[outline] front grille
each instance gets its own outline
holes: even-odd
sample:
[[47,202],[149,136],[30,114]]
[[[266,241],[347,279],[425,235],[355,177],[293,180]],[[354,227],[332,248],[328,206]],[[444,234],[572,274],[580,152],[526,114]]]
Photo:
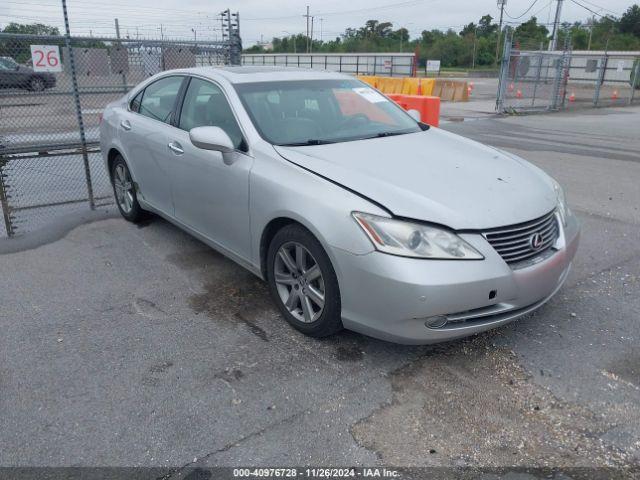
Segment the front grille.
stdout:
[[[554,210],[548,214],[544,216],[534,220],[514,225],[487,230],[483,234],[486,239],[497,252],[508,264],[512,264],[522,262],[537,256],[545,252],[553,246],[559,234],[559,227]],[[541,238],[540,244],[535,249],[532,245],[532,239],[535,234],[540,234]]]

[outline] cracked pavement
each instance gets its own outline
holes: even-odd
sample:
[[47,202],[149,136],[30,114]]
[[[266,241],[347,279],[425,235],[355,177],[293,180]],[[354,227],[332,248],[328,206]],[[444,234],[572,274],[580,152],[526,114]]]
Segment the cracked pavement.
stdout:
[[567,284],[550,303],[534,314],[502,328],[462,341],[419,347],[393,345],[348,332],[323,340],[308,339],[290,328],[278,315],[263,283],[238,266],[157,217],[138,228],[107,212],[63,234],[39,232],[36,245],[26,237],[0,241],[0,400],[0,466],[144,466],[175,467],[177,476],[196,467],[247,465],[502,467],[636,467],[640,464],[640,280],[640,107],[510,118],[492,118],[446,125],[447,129],[519,154],[547,171],[566,187],[568,199],[583,224],[582,244]]

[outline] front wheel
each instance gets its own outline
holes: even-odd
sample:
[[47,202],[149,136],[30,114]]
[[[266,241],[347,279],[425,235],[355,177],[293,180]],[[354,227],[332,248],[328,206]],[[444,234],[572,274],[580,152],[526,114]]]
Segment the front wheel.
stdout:
[[121,215],[127,220],[134,223],[139,222],[144,219],[145,213],[138,202],[134,184],[128,167],[122,156],[117,155],[113,162],[111,175],[116,203]]
[[292,224],[281,229],[274,237],[269,248],[267,258],[267,272],[269,287],[273,297],[286,320],[295,328],[305,334],[314,337],[322,337],[334,334],[342,329],[340,292],[336,274],[328,256],[320,243],[310,232],[300,225]]
[[37,77],[32,77],[29,82],[29,87],[32,91],[36,92],[40,92],[44,90],[45,86],[44,82],[41,78]]

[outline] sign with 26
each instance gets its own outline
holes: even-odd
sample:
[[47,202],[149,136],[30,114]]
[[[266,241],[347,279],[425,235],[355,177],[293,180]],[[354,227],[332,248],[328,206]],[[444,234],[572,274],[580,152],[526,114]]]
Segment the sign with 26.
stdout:
[[33,69],[37,72],[62,72],[62,65],[60,59],[59,47],[55,45],[31,45],[31,52]]

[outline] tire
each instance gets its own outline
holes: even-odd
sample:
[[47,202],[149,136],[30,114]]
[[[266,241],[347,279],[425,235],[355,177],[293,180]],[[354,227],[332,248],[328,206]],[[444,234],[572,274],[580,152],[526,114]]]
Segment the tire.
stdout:
[[115,158],[112,165],[111,174],[112,184],[117,207],[123,217],[128,221],[134,223],[138,223],[145,219],[146,213],[141,207],[137,199],[137,195],[134,182],[133,181],[128,167],[123,157],[118,154]]
[[[343,329],[341,317],[341,303],[339,287],[335,271],[328,256],[319,241],[306,229],[298,224],[290,224],[278,231],[270,243],[267,255],[267,279],[270,291],[283,316],[294,328],[311,337],[324,337],[334,334]],[[323,301],[322,309],[317,302],[322,295]],[[283,251],[290,253],[288,261],[283,255]],[[303,250],[301,263],[298,262],[299,254]],[[285,304],[290,299],[290,305]],[[307,313],[311,308],[311,314]]]
[[29,89],[35,92],[40,92],[44,90],[45,88],[45,84],[43,79],[39,77],[32,77],[29,81]]

